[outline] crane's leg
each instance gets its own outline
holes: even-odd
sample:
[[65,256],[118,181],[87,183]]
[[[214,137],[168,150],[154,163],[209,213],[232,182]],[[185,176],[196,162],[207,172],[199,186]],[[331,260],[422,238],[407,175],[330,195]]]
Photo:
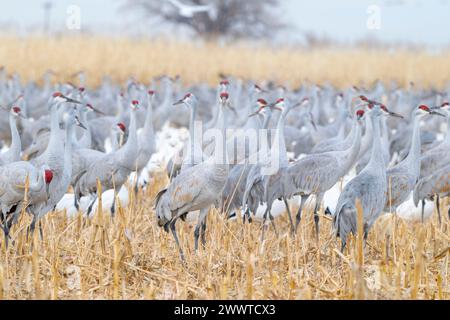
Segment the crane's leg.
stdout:
[[112,205],[110,210],[111,212],[111,217],[114,218],[115,214],[115,209],[116,203],[117,193],[116,189],[114,189],[114,193]]
[[95,194],[93,199],[89,205],[88,208],[87,213],[87,217],[90,217],[91,215],[92,209],[94,204],[97,199],[97,195]]
[[287,212],[290,224],[291,229],[291,233],[294,234],[295,234],[295,228],[293,222],[289,205],[287,200],[284,196],[283,198],[284,202]]
[[303,207],[305,203],[309,197],[309,195],[302,195],[301,198],[300,206],[297,213],[296,218],[295,232],[297,232],[298,226],[301,220],[301,215],[303,208]]
[[252,223],[252,220],[249,207],[247,207],[244,213],[243,217],[243,221],[244,225],[246,220],[249,222],[247,223]]
[[76,195],[74,195],[74,206],[77,210],[78,212],[79,210],[79,205],[78,200]]
[[187,263],[186,262],[183,251],[180,245],[178,237],[176,230],[176,226],[175,225],[178,218],[179,217],[175,217],[170,224],[170,229],[175,240],[177,246],[179,250],[180,258],[183,264]]
[[[209,208],[204,208],[200,210],[198,221],[194,232],[195,243],[194,247],[196,252],[198,249],[198,241],[200,236],[201,228],[203,228],[203,224],[206,219],[207,213],[208,215]],[[202,231],[202,233],[202,243],[204,236]]]
[[276,237],[278,237],[279,236],[276,226],[274,222],[274,218],[272,214],[271,215],[271,210],[270,208],[268,213],[270,221],[275,233]]
[[206,245],[206,217],[203,222],[201,231],[202,231],[201,235],[201,239],[203,247],[207,246]]
[[316,240],[320,239],[319,238],[319,217],[318,212],[323,198],[323,194],[320,194],[316,196],[316,201],[314,211],[314,219],[316,235]]
[[421,213],[421,218],[423,224],[424,222],[424,214],[425,200],[423,199],[421,203],[422,204]]
[[137,196],[139,189],[139,184],[138,179],[137,177],[136,182],[134,187],[134,191]]
[[265,230],[267,226],[266,227],[266,222],[268,214],[269,208],[267,207],[265,212],[263,216],[262,230],[261,239],[261,244],[264,240]]
[[39,232],[41,241],[43,240],[43,233],[42,222],[40,219],[38,223],[39,228]]
[[441,224],[441,219],[440,204],[440,198],[438,194],[436,196],[436,205],[438,217],[439,227]]
[[27,231],[27,237],[28,239],[30,235],[32,237],[34,233],[35,227],[37,220],[37,215],[33,213],[33,216],[32,221]]
[[341,252],[343,253],[345,249],[346,245],[346,235],[342,237],[341,238]]
[[450,221],[450,208],[449,206],[448,213],[448,217]]

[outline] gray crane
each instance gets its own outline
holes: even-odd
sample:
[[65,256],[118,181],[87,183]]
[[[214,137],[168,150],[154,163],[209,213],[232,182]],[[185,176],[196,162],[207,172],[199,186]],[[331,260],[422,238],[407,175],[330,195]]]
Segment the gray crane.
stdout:
[[304,205],[309,197],[314,194],[316,198],[314,210],[314,220],[317,240],[319,235],[319,220],[318,211],[322,201],[325,192],[332,188],[350,169],[354,164],[360,149],[361,139],[361,127],[364,114],[364,110],[357,110],[355,122],[358,121],[357,131],[353,138],[352,145],[347,149],[339,151],[332,151],[319,154],[312,154],[298,160],[288,167],[283,178],[283,191],[287,199],[295,195],[301,195],[301,201],[296,217],[295,232],[300,222],[302,212]]
[[369,112],[373,129],[373,145],[371,153],[371,159],[365,168],[345,186],[339,197],[333,218],[333,222],[336,234],[341,239],[342,245],[341,250],[344,250],[349,232],[356,233],[357,229],[357,222],[356,201],[359,200],[363,211],[364,235],[366,237],[369,230],[375,221],[381,214],[386,202],[386,192],[387,188],[386,175],[386,170],[382,153],[382,149],[380,135],[380,117],[382,113],[380,106],[376,105]]
[[182,161],[180,154],[176,154],[172,157],[168,163],[167,168],[167,172],[169,173],[169,177],[173,178],[182,170],[200,163],[203,161],[202,141],[202,137],[195,136],[199,133],[195,133],[195,123],[197,115],[198,100],[195,95],[191,93],[187,93],[183,98],[173,104],[174,106],[181,105],[186,105],[190,109],[189,132],[189,139],[185,145],[182,150]]
[[217,124],[222,134],[222,142],[217,141],[216,154],[207,159],[206,161],[183,170],[175,177],[167,188],[159,192],[155,201],[156,214],[159,226],[163,226],[166,231],[170,229],[178,247],[181,259],[184,263],[185,260],[183,251],[179,243],[175,225],[178,219],[185,216],[192,211],[200,210],[198,221],[194,232],[195,240],[195,247],[196,251],[198,247],[198,242],[201,232],[202,243],[205,244],[206,217],[209,210],[210,206],[217,202],[224,187],[229,173],[228,157],[226,149],[226,124],[225,107],[229,105],[228,97],[228,93],[221,93],[221,101]]
[[20,155],[22,150],[21,143],[21,139],[18,131],[17,124],[17,118],[22,116],[20,107],[13,106],[9,112],[9,122],[11,133],[11,144],[9,150],[4,153],[0,153],[0,165],[4,165],[10,163],[15,162],[20,160]]
[[413,112],[413,127],[409,153],[405,159],[393,167],[388,169],[386,173],[388,186],[387,195],[387,200],[385,206],[384,211],[389,212],[395,212],[399,205],[406,201],[420,176],[420,156],[421,152],[420,137],[420,119],[425,115],[437,115],[445,117],[444,115],[436,111],[432,111],[427,105],[421,105]]
[[[435,195],[436,197],[436,206],[438,214],[439,223],[441,224],[441,218],[439,202],[439,197],[448,197],[450,194],[450,164],[447,165],[437,170],[428,176],[424,177],[419,180],[414,188],[413,195],[413,199],[417,208],[419,201],[422,201],[422,223],[424,219],[424,208],[426,199],[430,199],[432,200]],[[448,216],[450,220],[450,209],[449,207]]]
[[[230,171],[228,179],[223,191],[221,200],[223,211],[230,217],[235,215],[234,211],[242,206],[243,198],[244,197],[247,178],[250,171],[253,166],[249,163],[248,163],[248,157],[244,162],[234,165]],[[262,118],[262,128],[267,129],[272,116],[272,112],[266,101],[261,98],[257,100],[258,110],[247,116],[250,118],[257,116]],[[251,220],[248,210],[245,216],[243,216],[244,222],[246,217],[251,221]],[[253,154],[249,158],[256,158]]]
[[147,90],[147,108],[145,118],[144,126],[142,130],[138,135],[138,154],[136,160],[136,170],[137,176],[136,181],[135,190],[137,193],[138,187],[138,180],[140,175],[145,167],[148,163],[152,155],[155,151],[155,138],[153,126],[153,120],[152,116],[153,102],[155,92],[152,90]]
[[[447,111],[447,132],[445,137],[443,141],[438,144],[433,148],[427,151],[422,155],[421,160],[421,169],[420,176],[423,177],[430,175],[438,169],[449,163],[450,163],[450,111]],[[448,104],[443,104],[444,108],[447,108]],[[432,110],[436,112],[437,108],[434,108]]]
[[28,162],[22,161],[16,161],[0,167],[0,193],[1,215],[0,220],[2,224],[2,228],[4,232],[6,244],[8,243],[9,233],[12,224],[16,222],[24,204],[26,179],[29,178],[28,195],[28,204],[47,200],[49,196],[49,186],[53,177],[53,173],[48,166],[44,165],[39,169]]
[[137,141],[136,114],[139,104],[138,100],[133,100],[130,105],[130,125],[128,139],[126,143],[119,149],[101,157],[91,164],[84,172],[80,173],[80,177],[75,187],[75,196],[77,203],[82,196],[93,195],[93,199],[88,208],[87,215],[90,215],[93,206],[97,198],[97,178],[100,182],[103,190],[114,189],[114,202],[112,200],[111,213],[114,217],[115,211],[115,201],[117,194],[121,187],[127,180],[131,172],[135,171],[135,161],[138,151]]
[[[71,181],[72,171],[72,150],[73,150],[75,126],[76,125],[84,129],[87,129],[79,120],[76,114],[76,109],[70,109],[68,113],[65,116],[65,143],[63,146],[63,165],[61,173],[57,178],[54,174],[52,181],[52,185],[53,191],[49,194],[49,198],[45,201],[41,201],[30,206],[29,211],[34,216],[30,227],[31,234],[34,231],[35,225],[44,215],[53,210],[56,205],[62,198],[67,191]],[[51,169],[50,163],[48,164]]]

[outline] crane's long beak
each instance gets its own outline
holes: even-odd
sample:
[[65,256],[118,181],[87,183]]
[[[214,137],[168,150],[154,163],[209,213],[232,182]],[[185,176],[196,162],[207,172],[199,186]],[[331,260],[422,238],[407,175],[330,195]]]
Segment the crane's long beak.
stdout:
[[76,104],[80,104],[82,103],[74,99],[64,96],[63,97],[66,101],[67,102]]
[[439,112],[432,110],[428,113],[431,115],[437,115],[445,118],[447,117],[443,114]]
[[281,111],[283,111],[283,109],[279,107],[278,107],[276,103],[272,103],[266,106],[266,107]]
[[47,197],[48,199],[50,195],[49,194],[49,183],[48,185],[46,182],[45,187]]
[[405,118],[401,115],[394,112],[388,110],[388,115],[399,118],[403,119]]
[[178,101],[174,103],[173,102],[173,106],[180,105],[184,103],[184,100],[182,99]]
[[87,130],[87,127],[81,122],[77,116],[75,117],[76,123],[76,125],[86,130]]
[[250,114],[249,114],[248,118],[249,116],[249,118],[257,115],[261,113],[260,112],[266,107],[264,106],[261,107],[256,111]]

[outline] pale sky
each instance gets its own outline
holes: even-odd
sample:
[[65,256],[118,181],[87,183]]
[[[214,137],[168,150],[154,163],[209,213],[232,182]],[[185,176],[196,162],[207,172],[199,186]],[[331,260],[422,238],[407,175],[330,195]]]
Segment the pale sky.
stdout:
[[[369,36],[385,42],[412,42],[435,47],[439,47],[450,44],[450,0],[316,0],[312,1],[294,0],[280,0],[282,15],[279,17],[295,27],[283,33],[283,38],[287,41],[302,39],[303,32],[312,32],[320,36],[324,36],[344,42],[350,42]],[[124,0],[56,0],[52,9],[51,26],[52,31],[77,32],[68,30],[64,27],[67,15],[66,10],[71,5],[78,5],[81,9],[81,25],[83,31],[118,34],[131,32],[135,34],[148,31],[148,25],[143,22],[135,12],[126,12],[120,7]],[[47,0],[0,0],[0,27],[11,27],[22,32],[42,28],[43,14],[43,4]],[[366,25],[369,15],[366,10],[372,5],[377,5],[380,9],[380,29],[369,30]]]

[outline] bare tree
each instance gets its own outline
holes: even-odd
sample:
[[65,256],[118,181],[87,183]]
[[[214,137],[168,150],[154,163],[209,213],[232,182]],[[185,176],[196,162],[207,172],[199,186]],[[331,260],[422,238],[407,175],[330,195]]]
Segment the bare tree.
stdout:
[[[274,33],[287,26],[277,15],[279,4],[279,0],[174,0],[126,0],[125,5],[129,8],[142,11],[151,19],[160,19],[167,24],[177,26],[182,26],[192,31],[196,34],[207,39],[211,39],[219,37],[244,38],[258,38],[273,37]],[[188,16],[181,14],[180,10],[173,2],[187,6],[192,6],[192,8],[199,6],[210,6],[211,10],[200,12],[196,12],[192,16]]]

